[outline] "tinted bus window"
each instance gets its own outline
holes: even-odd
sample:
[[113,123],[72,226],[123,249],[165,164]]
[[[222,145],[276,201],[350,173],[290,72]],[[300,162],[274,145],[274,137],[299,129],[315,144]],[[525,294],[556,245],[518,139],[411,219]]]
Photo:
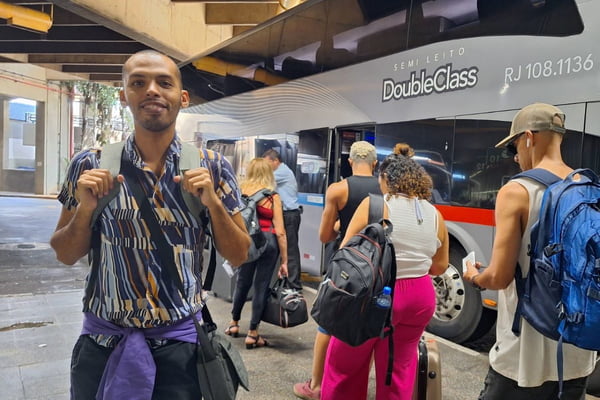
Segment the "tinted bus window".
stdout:
[[455,205],[493,209],[497,192],[502,185],[512,176],[520,171],[519,167],[510,153],[503,148],[495,148],[496,144],[509,133],[511,121],[503,120],[511,118],[514,113],[510,112],[504,117],[488,115],[484,115],[480,117],[470,116],[465,119],[456,119],[455,145],[452,168],[453,182],[452,200]]
[[416,47],[435,42],[460,38],[497,35],[527,35],[550,36],[564,36],[579,33],[584,29],[574,1],[492,0],[415,0],[411,10],[408,43],[408,48]]
[[403,142],[411,146],[415,152],[414,159],[422,165],[432,178],[434,187],[431,202],[442,204],[449,203],[451,199],[451,187],[452,183],[450,166],[452,150],[453,120],[441,120],[430,119],[425,120],[377,125],[375,145],[380,163],[392,150],[396,143]]
[[318,130],[303,131],[299,133],[298,149],[296,171],[296,177],[298,184],[298,191],[302,193],[309,193],[324,194],[327,183],[327,166],[328,142],[328,129],[316,129]]
[[565,124],[567,131],[563,138],[561,146],[561,151],[562,157],[566,164],[573,168],[580,168],[582,165],[582,156],[583,136],[585,112],[585,104],[573,104],[569,105],[557,105],[565,113],[566,117]]

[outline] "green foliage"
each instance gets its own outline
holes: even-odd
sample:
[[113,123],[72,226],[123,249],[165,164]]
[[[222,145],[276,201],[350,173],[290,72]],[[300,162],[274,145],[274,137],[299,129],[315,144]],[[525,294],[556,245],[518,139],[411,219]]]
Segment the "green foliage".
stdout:
[[113,132],[112,126],[115,118],[119,118],[124,126],[123,110],[119,102],[119,94],[120,88],[100,84],[96,82],[82,81],[78,81],[74,83],[75,92],[81,96],[83,101],[81,110],[82,124],[82,134],[80,138],[75,138],[80,141],[78,148],[101,146],[109,141],[111,137],[115,136],[119,133]]

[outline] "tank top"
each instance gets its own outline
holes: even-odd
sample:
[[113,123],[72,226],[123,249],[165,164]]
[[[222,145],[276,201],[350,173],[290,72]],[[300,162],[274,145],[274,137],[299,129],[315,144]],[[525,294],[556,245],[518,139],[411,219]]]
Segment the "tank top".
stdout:
[[343,239],[350,221],[355,211],[364,198],[368,196],[370,193],[381,194],[380,186],[377,178],[372,176],[351,176],[346,179],[348,187],[348,198],[345,206],[339,211],[340,225],[340,234]]
[[276,233],[274,228],[272,219],[274,213],[272,208],[273,206],[273,200],[271,197],[267,197],[264,205],[257,205],[256,209],[260,227],[262,232],[269,232]]
[[427,275],[431,266],[433,257],[441,245],[438,235],[438,218],[437,209],[427,201],[396,195],[385,201],[389,211],[389,219],[393,225],[393,230],[391,234],[391,238],[395,248],[397,268],[396,278],[401,279],[421,277]]
[[[538,386],[547,381],[557,381],[557,342],[544,336],[532,327],[522,318],[521,323],[521,333],[519,338],[512,331],[512,325],[518,299],[514,278],[507,288],[498,291],[498,310],[496,330],[496,342],[489,353],[490,364],[493,369],[502,375],[518,382],[519,386],[526,387]],[[524,232],[519,254],[518,261],[524,275],[528,274],[530,261],[528,254],[529,241],[531,227],[537,221],[542,197],[545,187],[538,183],[522,178],[513,180],[526,188],[529,194],[529,208],[528,223]],[[578,348],[572,345],[564,343],[563,348],[564,381],[587,376],[592,372],[594,366],[595,352]]]

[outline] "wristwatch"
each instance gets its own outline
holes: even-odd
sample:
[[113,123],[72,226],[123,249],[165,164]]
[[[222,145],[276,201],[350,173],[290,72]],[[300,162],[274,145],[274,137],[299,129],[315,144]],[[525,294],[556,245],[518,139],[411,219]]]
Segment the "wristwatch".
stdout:
[[474,287],[480,291],[482,291],[486,290],[486,288],[479,286],[475,281],[475,277],[479,276],[479,274],[478,274],[471,276],[470,282],[472,285]]

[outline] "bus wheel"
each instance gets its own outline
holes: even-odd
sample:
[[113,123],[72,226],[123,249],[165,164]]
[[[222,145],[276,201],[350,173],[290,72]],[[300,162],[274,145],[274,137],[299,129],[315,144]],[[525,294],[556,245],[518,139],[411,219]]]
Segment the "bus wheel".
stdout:
[[433,277],[433,281],[436,292],[436,311],[427,328],[429,332],[457,343],[463,343],[475,340],[486,334],[495,322],[496,312],[483,307],[480,292],[462,279],[462,258],[467,254],[461,246],[451,243],[450,252],[450,264],[445,273],[439,276]]

